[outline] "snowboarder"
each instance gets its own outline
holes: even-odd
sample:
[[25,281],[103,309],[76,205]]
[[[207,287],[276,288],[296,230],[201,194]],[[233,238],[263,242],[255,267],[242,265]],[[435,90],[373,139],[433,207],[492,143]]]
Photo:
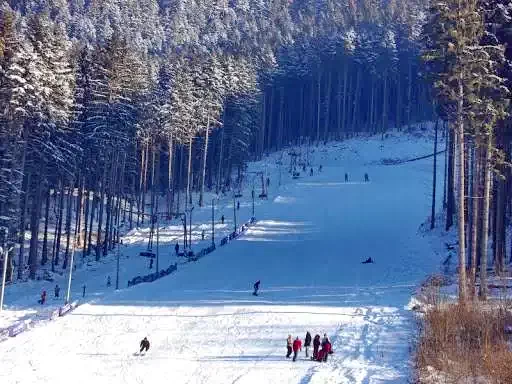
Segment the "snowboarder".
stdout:
[[362,264],[369,264],[374,262],[372,258],[370,257],[368,258],[364,261],[363,260]]
[[111,285],[111,278],[109,275],[107,278],[107,287],[108,289]]
[[293,341],[291,335],[289,335],[287,339],[287,351],[286,358],[290,358],[292,351]]
[[348,177],[349,179],[348,173],[345,173],[345,182],[348,182]]
[[310,176],[313,176],[313,168],[311,168],[310,171]]
[[147,352],[149,350],[150,346],[150,344],[146,336],[140,343],[140,353],[144,352],[143,351]]
[[152,269],[153,267],[154,260],[151,258],[150,260],[149,269]]
[[46,301],[46,296],[47,294],[45,290],[43,290],[41,294],[41,297],[39,301],[38,302],[42,305],[44,305]]
[[84,299],[86,291],[86,286],[85,284],[82,286],[83,292],[82,298],[83,297]]
[[308,330],[305,337],[304,345],[305,349],[305,356],[308,357],[309,357],[309,355],[308,351],[311,345],[312,338],[310,333]]
[[237,202],[237,210],[241,209],[240,208],[240,202]]
[[313,340],[313,355],[312,359],[316,360],[318,356],[318,353],[320,345],[320,335],[316,334]]
[[55,298],[59,298],[60,288],[58,284],[57,283],[54,289]]
[[177,256],[179,252],[179,246],[178,241],[175,246],[175,251]]
[[258,280],[258,281],[254,283],[253,287],[254,289],[253,294],[254,296],[258,296],[258,292],[260,284],[260,280]]
[[369,177],[368,173],[365,173],[364,176],[365,182],[369,182]]
[[223,214],[221,217],[221,223],[224,224],[225,218]]
[[302,343],[298,336],[297,336],[294,342],[293,343],[293,353],[294,351],[293,361],[296,361],[298,353],[298,352],[302,350]]

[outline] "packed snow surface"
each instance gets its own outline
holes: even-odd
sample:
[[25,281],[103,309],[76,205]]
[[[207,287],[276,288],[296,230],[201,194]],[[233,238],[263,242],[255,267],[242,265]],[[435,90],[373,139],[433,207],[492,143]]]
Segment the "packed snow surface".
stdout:
[[[180,265],[177,273],[155,282],[104,294],[80,306],[70,315],[23,333],[0,344],[0,383],[165,383],[343,383],[352,384],[407,383],[410,373],[409,360],[411,341],[415,332],[411,314],[405,308],[416,286],[429,273],[439,268],[439,261],[429,249],[428,240],[418,233],[418,226],[430,213],[432,158],[396,165],[379,165],[380,158],[409,158],[433,153],[430,140],[397,135],[382,141],[378,138],[358,139],[319,147],[310,155],[315,175],[303,174],[294,181],[287,172],[289,157],[285,151],[281,167],[275,163],[281,156],[275,153],[264,161],[250,165],[250,170],[266,169],[271,178],[271,191],[268,201],[257,201],[256,214],[259,222],[243,236],[195,263]],[[331,336],[334,352],[327,363],[318,363],[305,358],[303,350],[295,363],[285,357],[287,336],[304,338],[306,331]],[[152,347],[144,357],[137,354],[140,340],[147,335]],[[260,296],[252,296],[252,284],[261,279]],[[242,200],[242,209],[251,210],[249,191]],[[367,256],[374,258],[375,264],[360,264]],[[365,171],[370,175],[370,183],[363,182]],[[172,253],[173,242],[169,242],[165,252]],[[204,217],[207,224],[209,208],[204,207]],[[440,160],[439,177],[441,181],[443,166]],[[277,187],[280,167],[282,185]],[[349,174],[349,183],[344,182],[345,171]]]

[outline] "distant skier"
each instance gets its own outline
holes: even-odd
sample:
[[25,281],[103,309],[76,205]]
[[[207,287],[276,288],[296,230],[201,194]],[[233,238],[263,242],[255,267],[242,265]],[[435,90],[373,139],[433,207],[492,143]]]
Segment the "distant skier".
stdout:
[[111,285],[111,278],[109,275],[107,278],[107,287],[108,289]]
[[316,360],[318,356],[318,353],[321,342],[320,341],[320,335],[316,334],[313,340],[313,359]]
[[221,223],[224,224],[225,218],[223,214],[221,217]]
[[54,289],[55,298],[59,298],[60,288],[58,284],[57,283]]
[[146,336],[140,343],[140,353],[144,352],[142,351],[147,352],[149,350],[150,346],[150,344]]
[[240,208],[240,202],[237,202],[237,210],[241,209]]
[[363,260],[362,264],[367,264],[374,263],[373,259],[370,257],[368,258],[364,261]]
[[311,168],[310,171],[310,176],[313,176],[313,168]]
[[322,340],[322,349],[318,352],[317,357],[317,361],[322,362],[327,362],[328,356],[328,355],[332,353],[332,346],[330,341],[326,336],[323,342]]
[[322,172],[322,165],[320,165],[319,168],[319,172]]
[[254,283],[253,287],[254,289],[253,294],[254,296],[258,296],[258,293],[260,285],[260,280],[258,280],[258,281]]
[[83,291],[82,297],[84,298],[85,296],[86,291],[86,287],[85,283],[82,287]]
[[179,246],[178,241],[175,246],[175,252],[177,256],[179,252]]
[[152,269],[153,267],[154,260],[151,258],[150,260],[149,269]]
[[304,345],[305,349],[305,356],[308,357],[309,357],[309,355],[308,351],[311,345],[312,338],[310,333],[308,330],[305,337]]
[[205,230],[202,230],[201,237],[203,241],[205,238]]
[[302,168],[303,172],[306,172],[306,166],[304,163]]
[[302,350],[302,343],[298,336],[293,343],[293,353],[294,351],[293,361],[296,361],[298,353],[298,352]]
[[368,173],[365,173],[364,176],[365,182],[369,182],[369,177]]
[[345,172],[345,182],[348,182],[349,177],[347,172],[346,174]]
[[270,179],[268,176],[266,180],[267,187],[271,186],[270,185]]
[[290,358],[292,351],[293,342],[292,337],[290,334],[287,339],[287,351],[286,358]]
[[43,290],[41,294],[40,299],[38,302],[39,303],[42,305],[44,305],[46,301],[46,297],[47,295],[46,290]]

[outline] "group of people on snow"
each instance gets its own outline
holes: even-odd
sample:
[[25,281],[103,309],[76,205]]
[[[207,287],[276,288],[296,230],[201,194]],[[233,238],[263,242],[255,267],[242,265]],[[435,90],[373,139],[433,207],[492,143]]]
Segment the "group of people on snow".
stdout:
[[[325,333],[321,341],[320,339],[320,335],[316,334],[313,340],[309,331],[307,331],[304,342],[305,354],[306,358],[309,357],[309,351],[312,342],[313,346],[313,352],[311,360],[321,362],[327,362],[328,355],[333,353],[332,349],[332,345],[329,339]],[[293,356],[292,361],[296,361],[299,353],[302,349],[302,342],[297,335],[294,341],[291,335],[288,335],[287,342],[287,351],[286,358],[290,358],[293,351]]]

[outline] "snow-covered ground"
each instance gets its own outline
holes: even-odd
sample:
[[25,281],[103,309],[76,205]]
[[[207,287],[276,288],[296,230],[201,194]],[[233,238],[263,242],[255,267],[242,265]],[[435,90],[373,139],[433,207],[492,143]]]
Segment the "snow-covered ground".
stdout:
[[[132,232],[124,241],[122,289],[116,292],[104,288],[107,273],[114,279],[115,257],[110,255],[92,276],[78,273],[73,283],[73,297],[80,297],[83,281],[94,293],[94,299],[80,306],[68,316],[35,328],[0,344],[0,382],[31,383],[144,383],[164,381],[190,383],[406,383],[410,375],[409,356],[414,327],[411,314],[405,307],[418,284],[430,273],[437,270],[441,261],[430,249],[429,240],[418,233],[418,226],[430,213],[432,158],[396,165],[379,165],[381,159],[412,158],[432,153],[433,144],[423,137],[395,134],[383,141],[378,137],[356,139],[315,148],[310,158],[315,166],[315,176],[303,175],[294,181],[286,171],[289,159],[285,151],[281,168],[275,161],[282,157],[278,153],[250,166],[249,171],[266,170],[271,178],[271,191],[268,201],[259,201],[255,211],[259,222],[242,237],[197,262],[179,265],[177,273],[152,283],[125,288],[127,279],[140,269],[136,255],[143,247],[146,234],[141,230]],[[306,360],[303,352],[295,364],[284,358],[288,333],[303,338],[307,331],[331,336],[335,353],[323,364]],[[33,305],[36,298],[20,294],[27,289],[20,286],[6,296],[6,303],[12,306],[5,316],[18,316],[21,311],[36,311]],[[172,262],[173,234],[161,246],[161,265]],[[136,356],[139,340],[148,335],[152,347],[146,356]],[[245,192],[239,214],[247,220],[251,213],[250,192]],[[209,224],[209,207],[197,213],[197,223]],[[262,281],[260,297],[251,296],[252,283],[258,279]],[[230,219],[232,208],[226,200],[219,209]],[[377,262],[366,266],[360,263],[370,256]],[[440,160],[438,180],[442,180],[443,164]],[[35,282],[32,287],[34,296],[41,287]],[[362,182],[365,171],[369,174],[370,183]],[[282,185],[277,187],[280,167]],[[317,173],[318,164],[323,164],[323,172]],[[345,171],[349,174],[349,183],[344,182]]]

